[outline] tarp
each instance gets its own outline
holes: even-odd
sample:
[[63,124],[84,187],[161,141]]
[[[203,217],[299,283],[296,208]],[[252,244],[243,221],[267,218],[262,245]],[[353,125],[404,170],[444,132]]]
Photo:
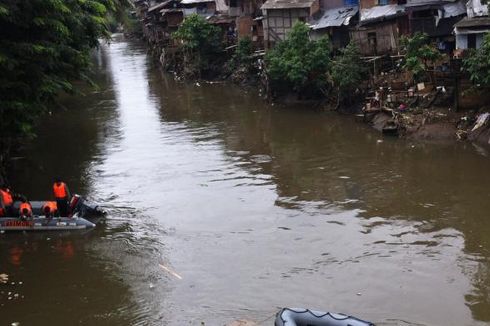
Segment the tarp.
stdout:
[[392,5],[375,6],[371,8],[365,9],[361,9],[360,14],[360,23],[364,24],[372,22],[377,21],[394,18],[398,16],[405,15],[405,5],[390,4]]
[[466,5],[467,7],[467,14],[469,18],[477,17],[488,16],[488,5],[486,4],[482,4],[482,0],[469,0]]
[[215,0],[216,6],[216,10],[219,12],[223,13],[227,13],[229,9],[229,7],[226,3],[225,0]]
[[458,1],[458,2],[446,4],[443,5],[443,17],[441,18],[447,18],[454,17],[462,15],[466,13],[466,8],[462,1]]
[[314,30],[326,28],[331,27],[338,27],[344,25],[349,25],[351,18],[358,13],[358,7],[343,7],[337,8],[326,10],[323,15],[318,20],[311,22],[312,29]]

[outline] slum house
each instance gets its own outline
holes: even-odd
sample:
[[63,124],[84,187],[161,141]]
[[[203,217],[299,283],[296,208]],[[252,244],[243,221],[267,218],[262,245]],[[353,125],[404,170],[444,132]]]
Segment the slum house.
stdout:
[[163,5],[160,10],[159,8],[161,26],[163,27],[163,42],[165,46],[171,45],[172,41],[172,34],[176,31],[183,21],[184,17],[184,10],[179,0],[168,0],[163,3]]
[[263,0],[226,0],[226,3],[229,7],[229,15],[232,17],[236,17],[235,19],[237,30],[237,37],[239,38],[250,37],[256,48],[263,48],[264,34],[262,21],[263,19],[261,8],[263,4]]
[[216,5],[215,0],[183,0],[180,2],[184,10],[184,16],[188,16],[192,14],[197,14],[206,17],[213,16],[216,12]]
[[144,20],[144,32],[147,37],[148,41],[152,44],[160,44],[164,43],[167,38],[165,28],[165,23],[160,11],[170,0],[169,0],[154,4],[148,8]]
[[405,11],[405,0],[360,0],[359,7],[359,24],[357,28],[351,30],[351,38],[359,47],[360,51],[363,55],[374,56],[398,52],[399,48],[399,41],[401,36],[408,34],[408,20]]
[[236,44],[236,37],[235,18],[231,17],[226,14],[217,14],[206,18],[209,23],[219,27],[221,30],[224,43],[229,46]]
[[490,18],[488,15],[488,5],[483,3],[479,0],[469,0],[466,6],[467,12],[467,16],[454,25],[454,32],[456,36],[456,48],[459,49],[480,48],[486,33],[490,32]]
[[137,17],[143,18],[145,15],[149,7],[148,2],[145,0],[135,0],[134,2],[135,10]]
[[284,39],[296,21],[300,21],[308,23],[314,20],[314,15],[320,12],[319,0],[267,0],[261,8],[264,16],[263,22],[264,30],[264,43],[266,48],[270,47],[275,43]]
[[327,9],[324,11],[319,19],[312,22],[311,38],[316,39],[326,36],[330,39],[333,49],[337,49],[345,47],[350,42],[350,34],[349,32],[350,28],[357,24],[358,16],[358,6],[344,6],[335,8]]
[[464,3],[460,0],[456,1],[452,0],[407,0],[406,9],[409,21],[409,30],[412,35],[418,32],[427,34],[431,39],[437,43],[439,50],[446,52],[452,52],[455,48],[455,38],[453,34],[454,25],[464,17],[466,10]]

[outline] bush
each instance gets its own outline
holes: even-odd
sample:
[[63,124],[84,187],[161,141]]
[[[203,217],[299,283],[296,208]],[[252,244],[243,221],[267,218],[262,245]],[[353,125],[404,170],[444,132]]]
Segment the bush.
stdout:
[[463,66],[466,71],[470,74],[470,78],[473,83],[477,85],[486,87],[490,86],[490,33],[487,33],[484,38],[481,48],[475,50],[469,51],[467,57],[463,59]]
[[252,41],[249,37],[244,37],[239,40],[237,45],[236,50],[232,58],[232,64],[234,68],[244,68],[249,71],[252,65],[253,61],[252,55],[254,51]]
[[326,76],[330,66],[330,55],[331,49],[328,39],[324,38],[317,41],[313,41],[309,39],[309,28],[305,23],[296,22],[285,40],[279,43],[271,50],[267,54],[265,59],[272,89],[279,89],[285,87],[291,89],[299,95],[306,93],[318,93],[324,90],[327,85],[327,80]]
[[442,58],[439,50],[429,43],[428,34],[418,32],[411,37],[402,37],[401,41],[402,49],[406,52],[404,69],[413,73],[414,79],[417,81],[421,79],[424,75],[428,77],[431,82],[434,83],[434,79],[433,74],[429,72],[430,67],[433,67],[436,61]]
[[179,27],[179,28],[173,35],[174,39],[179,40],[184,54],[184,65],[192,71],[199,74],[204,70],[209,69],[211,62],[217,53],[221,52],[222,46],[221,30],[217,27],[209,23],[202,17],[196,14],[194,14],[187,17]]

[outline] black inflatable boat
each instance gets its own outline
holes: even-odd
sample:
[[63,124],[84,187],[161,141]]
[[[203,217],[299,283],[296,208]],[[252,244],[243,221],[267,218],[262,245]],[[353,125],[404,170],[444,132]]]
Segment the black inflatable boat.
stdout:
[[300,308],[283,308],[277,314],[275,322],[275,326],[375,326],[372,323],[353,317],[337,313],[323,312]]

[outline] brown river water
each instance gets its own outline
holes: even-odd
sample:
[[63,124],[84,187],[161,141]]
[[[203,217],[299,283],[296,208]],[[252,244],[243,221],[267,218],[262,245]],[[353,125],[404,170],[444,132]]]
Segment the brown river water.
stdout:
[[486,149],[469,144],[427,144],[386,138],[349,116],[317,111],[307,106],[283,107],[268,105],[253,91],[226,84],[180,83],[159,71],[147,54],[143,44],[118,38],[102,47],[94,58],[98,90],[62,100],[67,109],[42,119],[37,136],[24,147],[12,170],[11,182],[15,190],[35,199],[49,197],[52,177],[61,175],[73,190],[99,203],[109,211],[107,219],[88,232],[23,234],[19,233],[0,234],[0,271],[10,274],[9,284],[0,285],[0,325],[46,325],[223,325],[237,319],[250,319],[261,325],[272,325],[278,307],[306,307],[347,313],[383,325],[490,325],[490,158]]

